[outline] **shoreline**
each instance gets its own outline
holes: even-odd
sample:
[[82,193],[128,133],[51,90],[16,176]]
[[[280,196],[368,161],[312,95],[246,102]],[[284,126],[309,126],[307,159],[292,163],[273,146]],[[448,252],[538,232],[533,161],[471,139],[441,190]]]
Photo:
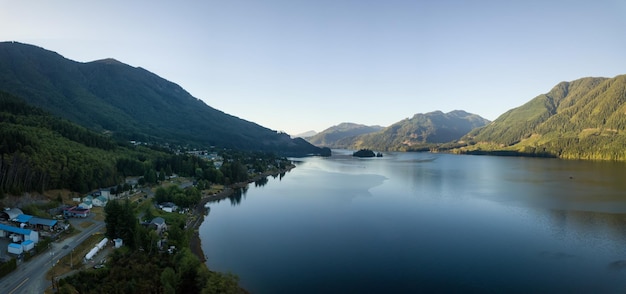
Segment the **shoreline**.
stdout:
[[290,171],[296,166],[292,164],[284,169],[272,172],[266,172],[256,176],[244,182],[240,182],[232,184],[224,188],[224,190],[218,193],[212,195],[204,196],[194,209],[195,218],[187,223],[188,228],[193,229],[193,233],[189,240],[192,253],[196,255],[205,266],[207,260],[202,249],[201,242],[199,235],[199,228],[204,221],[206,208],[205,207],[206,203],[214,201],[226,199],[233,194],[236,188],[242,188],[254,182],[270,176],[276,176]]

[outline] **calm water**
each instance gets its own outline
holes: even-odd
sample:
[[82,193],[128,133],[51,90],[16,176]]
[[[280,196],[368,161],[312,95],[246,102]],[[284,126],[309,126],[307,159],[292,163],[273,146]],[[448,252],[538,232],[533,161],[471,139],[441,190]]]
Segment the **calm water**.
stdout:
[[357,159],[341,154],[328,158],[306,158],[282,178],[269,178],[266,183],[252,184],[242,195],[214,204],[199,231],[210,269],[237,274],[243,287],[254,293],[414,293],[418,292],[507,293],[613,293],[626,291],[626,165],[622,164],[536,159],[418,153],[393,153],[382,158]]

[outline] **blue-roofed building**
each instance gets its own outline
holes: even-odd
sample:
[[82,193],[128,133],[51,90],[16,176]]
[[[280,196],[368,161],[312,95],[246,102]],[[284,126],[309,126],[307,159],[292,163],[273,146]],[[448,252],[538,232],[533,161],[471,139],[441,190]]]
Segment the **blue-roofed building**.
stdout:
[[38,232],[33,230],[20,228],[4,224],[0,224],[0,237],[12,238],[14,242],[31,240],[35,243],[38,243],[39,236]]
[[22,245],[15,243],[10,243],[7,248],[9,253],[16,254],[20,254],[23,252],[23,248]]
[[17,222],[22,223],[26,223],[34,216],[24,214],[19,214],[14,220]]
[[39,218],[37,217],[32,217],[28,222],[30,225],[38,229],[45,230],[53,230],[55,225],[57,224],[57,220]]
[[25,251],[29,251],[33,249],[35,244],[32,240],[27,240],[23,242],[21,244],[24,250]]

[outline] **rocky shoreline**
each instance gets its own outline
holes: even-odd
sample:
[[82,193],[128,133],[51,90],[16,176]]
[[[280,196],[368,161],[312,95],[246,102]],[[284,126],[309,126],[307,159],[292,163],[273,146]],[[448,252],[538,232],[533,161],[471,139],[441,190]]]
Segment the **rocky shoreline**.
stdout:
[[193,234],[190,240],[190,249],[202,262],[204,265],[206,262],[206,257],[203,252],[199,235],[199,228],[204,220],[205,212],[206,208],[205,207],[206,203],[219,200],[225,199],[232,195],[237,188],[243,188],[252,183],[260,180],[269,176],[276,176],[289,171],[295,167],[295,165],[290,165],[284,169],[273,172],[266,172],[252,178],[245,182],[236,183],[224,188],[221,192],[203,197],[199,204],[194,208],[194,215],[197,216],[187,223],[187,227],[193,229]]

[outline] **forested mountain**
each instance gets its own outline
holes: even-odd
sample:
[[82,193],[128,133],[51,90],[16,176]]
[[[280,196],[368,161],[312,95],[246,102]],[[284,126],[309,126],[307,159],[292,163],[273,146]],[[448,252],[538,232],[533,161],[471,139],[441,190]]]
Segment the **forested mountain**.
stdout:
[[340,124],[329,128],[313,136],[305,139],[313,145],[334,148],[345,148],[350,147],[339,143],[347,138],[348,138],[379,131],[384,128],[380,126],[368,126],[360,124],[350,123],[342,123]]
[[539,95],[522,106],[507,111],[490,124],[482,128],[474,130],[462,139],[471,144],[460,152],[478,153],[497,151],[509,151],[528,155],[551,156],[563,158],[580,159],[626,160],[626,79],[626,74],[611,78],[584,78],[569,82],[561,82],[546,94]]
[[117,138],[147,142],[163,142],[199,145],[210,145],[245,150],[268,151],[291,155],[318,154],[329,151],[318,148],[301,139],[291,139],[287,134],[279,133],[214,109],[191,95],[179,86],[141,68],[135,68],[112,59],[107,59],[85,63],[69,60],[56,53],[35,46],[13,42],[1,42],[0,47],[0,89],[24,99],[30,104],[40,107],[54,114],[68,119],[86,127],[101,132],[110,132]]
[[428,150],[439,144],[457,140],[475,128],[483,126],[489,122],[489,121],[475,114],[468,113],[461,110],[456,110],[448,113],[444,113],[440,111],[436,111],[424,114],[418,113],[411,118],[400,121],[382,130],[377,132],[349,138],[342,140],[338,143],[347,146],[352,149],[369,149],[385,151],[413,151]]

